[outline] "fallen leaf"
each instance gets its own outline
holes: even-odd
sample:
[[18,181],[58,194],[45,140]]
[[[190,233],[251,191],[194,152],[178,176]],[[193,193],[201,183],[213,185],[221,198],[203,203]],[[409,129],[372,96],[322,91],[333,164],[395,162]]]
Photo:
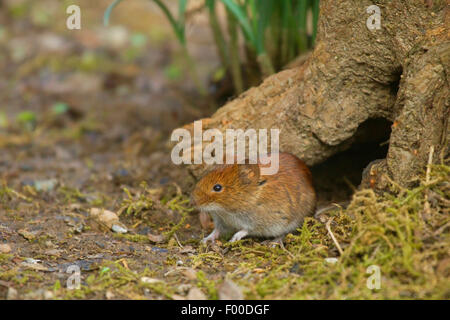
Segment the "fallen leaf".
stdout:
[[21,265],[29,269],[32,269],[38,271],[49,271],[49,269],[43,265],[41,264],[36,263],[22,262]]
[[30,241],[34,239],[35,239],[36,235],[34,233],[27,231],[29,230],[24,229],[20,229],[19,231],[18,229],[18,234],[25,238],[25,239]]
[[113,292],[109,290],[107,290],[105,295],[106,299],[110,300],[114,298],[115,296]]
[[164,235],[160,234],[161,235],[156,235],[149,233],[148,232],[147,236],[149,240],[155,243],[160,243],[164,241],[165,241],[166,237]]
[[159,279],[147,277],[143,277],[139,280],[143,283],[148,284],[161,283],[165,281]]
[[242,289],[231,280],[229,279],[225,279],[224,281],[219,287],[218,291],[218,295],[220,300],[243,300],[244,296],[242,292]]
[[6,299],[9,300],[16,300],[18,297],[18,291],[15,289],[11,287],[9,287],[7,293]]
[[325,262],[329,263],[330,264],[336,264],[338,261],[338,259],[334,257],[330,257],[332,258],[325,258]]
[[91,208],[90,213],[91,218],[92,218],[97,222],[111,230],[118,233],[123,233],[127,232],[127,228],[121,223],[117,214],[111,211],[97,208]]
[[190,268],[187,268],[182,271],[182,273],[183,275],[190,280],[194,280],[197,279],[197,273],[194,269]]
[[8,244],[0,244],[0,253],[8,253],[12,251],[10,250],[12,250],[10,245]]
[[60,256],[60,255],[62,251],[63,250],[55,249],[49,249],[44,252],[44,254],[52,256]]
[[186,298],[188,300],[207,300],[207,298],[203,292],[198,288],[196,287],[192,287],[194,288],[191,288]]
[[194,253],[196,252],[194,248],[192,246],[186,245],[187,246],[183,246],[183,248],[180,248],[180,253]]

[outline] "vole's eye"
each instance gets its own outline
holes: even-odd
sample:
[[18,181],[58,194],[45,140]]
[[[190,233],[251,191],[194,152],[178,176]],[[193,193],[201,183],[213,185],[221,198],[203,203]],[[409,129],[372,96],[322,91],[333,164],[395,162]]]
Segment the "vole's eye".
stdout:
[[218,184],[216,184],[213,186],[213,190],[216,192],[220,192],[222,189],[222,185]]

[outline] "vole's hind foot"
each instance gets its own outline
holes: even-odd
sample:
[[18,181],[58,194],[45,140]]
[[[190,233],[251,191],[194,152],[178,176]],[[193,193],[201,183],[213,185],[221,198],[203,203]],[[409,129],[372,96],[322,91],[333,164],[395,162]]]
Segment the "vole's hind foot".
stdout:
[[284,236],[280,236],[280,237],[270,240],[267,240],[262,243],[264,243],[272,248],[275,248],[278,244],[282,250],[288,254],[292,258],[294,258],[294,255],[286,249],[283,242],[284,238]]
[[232,237],[229,242],[235,242],[240,240],[246,236],[248,235],[248,231],[246,230],[241,230],[237,232],[232,236]]
[[279,245],[281,247],[279,248],[285,249],[283,241],[284,240],[284,236],[282,236],[272,239],[263,241],[262,244],[269,246],[272,248],[274,248]]
[[206,243],[205,244],[209,241],[213,242],[213,244],[215,240],[217,240],[220,234],[219,230],[218,229],[214,229],[208,236],[202,239],[202,243]]

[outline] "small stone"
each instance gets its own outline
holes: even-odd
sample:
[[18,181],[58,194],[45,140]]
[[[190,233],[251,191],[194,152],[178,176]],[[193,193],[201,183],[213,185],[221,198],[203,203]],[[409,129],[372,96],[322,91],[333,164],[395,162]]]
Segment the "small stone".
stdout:
[[49,271],[49,268],[48,268],[40,263],[43,261],[31,258],[26,258],[25,261],[22,262],[21,265],[27,268],[32,269],[38,271]]
[[325,258],[325,262],[329,263],[330,264],[336,264],[338,261],[338,259],[333,257],[331,258]]
[[163,234],[159,235],[155,235],[155,234],[148,233],[147,236],[149,240],[155,243],[160,243],[166,240],[166,238]]
[[205,300],[207,299],[204,293],[198,288],[196,287],[192,287],[194,288],[191,288],[186,298],[188,300]]
[[32,264],[37,264],[42,262],[42,261],[37,259],[31,258],[26,258],[25,261],[25,263]]
[[143,277],[139,280],[143,283],[148,284],[160,283],[164,282],[162,280],[148,277]]
[[243,300],[244,296],[242,292],[242,289],[232,281],[229,279],[225,279],[221,286],[219,287],[218,291],[218,295],[220,300]]
[[12,250],[10,245],[8,244],[0,244],[0,253],[8,253],[12,251],[10,250]]
[[119,225],[115,224],[111,227],[111,228],[113,232],[119,233],[123,234],[128,232],[129,231],[125,228]]
[[162,253],[167,253],[168,251],[167,249],[154,246],[154,247],[151,248],[151,251]]
[[17,290],[11,287],[9,287],[7,292],[7,296],[6,299],[9,300],[16,300],[18,298],[18,294]]
[[105,226],[115,232],[119,233],[123,233],[127,232],[127,230],[125,226],[119,221],[119,218],[116,213],[113,212],[108,210],[105,210],[97,208],[91,208],[90,213],[91,218],[95,219],[97,222],[104,226]]
[[48,290],[47,289],[44,293],[44,299],[47,300],[51,300],[55,297],[54,296],[53,292],[52,292]]
[[57,180],[55,179],[50,179],[46,180],[36,180],[34,183],[34,187],[35,187],[37,191],[41,191],[48,192],[54,189],[57,184]]
[[115,298],[115,296],[113,292],[109,290],[108,289],[105,295],[106,299],[111,300]]
[[177,293],[181,294],[185,294],[184,295],[189,292],[189,291],[192,287],[192,285],[188,284],[182,284],[178,285],[176,289]]
[[30,241],[35,239],[35,234],[32,233],[25,229],[20,229],[19,231],[18,229],[18,234],[25,238],[25,239]]
[[194,269],[188,268],[184,270],[183,269],[182,273],[186,278],[190,280],[194,280],[197,279],[197,273]]

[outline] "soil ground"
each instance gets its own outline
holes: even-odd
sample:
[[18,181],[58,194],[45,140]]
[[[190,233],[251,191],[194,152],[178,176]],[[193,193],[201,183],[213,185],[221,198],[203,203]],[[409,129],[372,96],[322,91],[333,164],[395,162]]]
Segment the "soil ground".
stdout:
[[[172,165],[168,140],[171,130],[211,112],[196,94],[182,62],[180,51],[167,22],[155,6],[145,1],[132,1],[117,8],[113,14],[111,28],[101,27],[102,13],[110,1],[79,1],[82,11],[82,31],[68,31],[65,26],[65,9],[58,1],[5,1],[0,6],[0,236],[0,299],[110,299],[261,298],[319,298],[448,297],[448,276],[441,261],[450,261],[441,246],[433,268],[444,268],[441,275],[433,271],[434,279],[445,279],[435,289],[428,287],[422,290],[396,286],[394,291],[375,291],[365,288],[367,260],[361,264],[346,285],[346,274],[332,262],[339,254],[323,224],[312,220],[306,223],[301,234],[287,236],[285,249],[271,246],[256,239],[245,240],[236,245],[220,243],[210,248],[199,244],[199,240],[208,232],[200,227],[198,216],[189,203],[189,193],[195,181],[183,167]],[[357,184],[362,168],[339,167],[349,160],[334,160],[337,181],[320,175],[324,165],[315,168],[322,203],[347,199]],[[212,42],[202,19],[198,18],[189,28],[190,48],[203,79],[211,75],[218,63]],[[129,232],[125,234],[116,233],[96,222],[89,214],[94,207],[116,212]],[[72,290],[68,287],[73,279],[70,265],[80,268],[81,288]],[[352,242],[343,240],[350,230],[337,225],[344,248]],[[445,223],[439,218],[434,227],[439,230]],[[364,152],[349,152],[347,156],[356,157]],[[449,244],[447,235],[441,242]],[[407,285],[408,281],[399,279],[400,283]]]

